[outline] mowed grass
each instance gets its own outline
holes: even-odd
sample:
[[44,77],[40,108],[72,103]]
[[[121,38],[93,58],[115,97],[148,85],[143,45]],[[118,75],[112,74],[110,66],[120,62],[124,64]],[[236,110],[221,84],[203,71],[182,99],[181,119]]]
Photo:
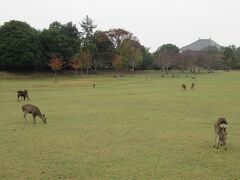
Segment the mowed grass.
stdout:
[[[113,74],[98,75],[75,79],[71,76],[60,76],[57,84],[53,84],[53,77],[49,75],[15,75],[1,72],[0,86],[0,179],[127,179],[240,179],[240,72],[224,72],[220,71],[212,74],[198,74],[195,79],[187,78],[182,74],[178,77],[172,78],[170,75],[162,78],[159,72],[150,72],[130,74],[120,78],[113,78]],[[227,140],[228,150],[216,150],[212,149],[214,138],[213,123],[220,117],[226,117],[229,123]],[[45,126],[38,118],[36,126],[32,124],[32,116],[28,116],[28,122],[24,121],[21,106],[26,103],[30,103],[39,106],[40,110],[47,115],[47,123]],[[18,89],[28,89],[31,100],[24,102],[17,102],[16,93]],[[187,91],[181,90],[181,83],[187,84]],[[196,85],[195,90],[188,89],[193,81]],[[94,82],[97,88],[91,87]]]

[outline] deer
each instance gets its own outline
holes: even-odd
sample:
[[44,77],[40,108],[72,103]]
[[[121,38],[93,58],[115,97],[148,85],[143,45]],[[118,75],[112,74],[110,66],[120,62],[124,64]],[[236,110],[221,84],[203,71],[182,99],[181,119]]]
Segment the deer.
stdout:
[[30,99],[28,95],[28,91],[26,90],[20,90],[18,91],[17,92],[17,98],[19,102],[19,99],[21,96],[21,100],[23,98],[25,102],[26,97],[28,101],[29,99],[30,101]]
[[[228,123],[227,123],[226,119],[221,117],[222,118],[220,118],[214,123],[215,139],[215,145],[213,147],[218,149],[220,145],[221,146],[224,146],[226,151],[227,149],[225,145],[226,145],[227,129],[226,131],[227,127]],[[218,141],[217,139],[218,137]]]
[[182,89],[185,90],[186,90],[186,85],[184,84],[182,84]]
[[195,83],[192,83],[191,88],[193,91],[195,84]]
[[22,106],[22,110],[24,113],[24,117],[25,121],[27,121],[26,117],[27,113],[32,114],[33,118],[33,124],[36,124],[36,116],[38,116],[42,120],[45,125],[46,123],[46,118],[44,114],[42,114],[37,106],[30,104],[26,104]]

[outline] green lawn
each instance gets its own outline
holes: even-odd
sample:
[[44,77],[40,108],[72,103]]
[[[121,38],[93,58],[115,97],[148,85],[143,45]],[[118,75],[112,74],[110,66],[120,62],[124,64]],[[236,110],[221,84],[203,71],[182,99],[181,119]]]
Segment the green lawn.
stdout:
[[[105,179],[240,179],[240,72],[224,72],[220,71],[212,74],[200,74],[194,80],[190,77],[186,78],[182,73],[179,77],[173,78],[169,76],[162,78],[159,72],[146,72],[133,75],[129,74],[120,78],[113,78],[113,74],[97,75],[92,75],[87,78],[74,79],[72,75],[60,76],[57,84],[54,84],[52,74],[18,75],[0,72],[0,179]],[[226,117],[229,123],[227,140],[228,150],[216,150],[212,149],[214,137],[213,124],[220,117]],[[28,122],[24,121],[21,105],[29,103],[39,106],[40,110],[48,117],[46,126],[38,118],[36,126],[32,124],[32,116],[27,116]],[[17,102],[16,93],[19,89],[28,89],[31,100],[24,102]],[[189,86],[194,81],[196,85],[195,90],[190,90]],[[181,83],[187,84],[187,91],[181,90]],[[91,87],[94,82],[97,88]]]

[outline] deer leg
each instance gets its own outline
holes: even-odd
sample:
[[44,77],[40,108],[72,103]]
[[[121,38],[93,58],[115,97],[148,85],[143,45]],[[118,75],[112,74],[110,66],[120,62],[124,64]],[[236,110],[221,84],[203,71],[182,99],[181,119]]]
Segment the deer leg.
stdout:
[[24,111],[24,115],[25,123],[27,121],[26,117],[27,113],[28,112]]
[[221,143],[220,140],[219,140],[216,148],[219,149],[220,143]]
[[33,124],[36,124],[36,116],[33,115]]
[[215,140],[214,138],[215,145],[212,147],[216,148],[218,143],[217,140],[218,136],[215,130]]

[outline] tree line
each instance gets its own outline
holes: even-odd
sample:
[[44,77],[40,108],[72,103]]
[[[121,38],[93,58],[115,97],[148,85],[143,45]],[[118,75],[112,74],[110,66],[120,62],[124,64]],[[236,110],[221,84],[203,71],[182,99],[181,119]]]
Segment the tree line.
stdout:
[[74,69],[76,75],[80,72],[81,75],[88,74],[89,70],[96,73],[100,69],[110,69],[115,70],[117,77],[120,71],[133,71],[136,69],[146,70],[144,69],[160,69],[163,73],[167,73],[171,70],[190,71],[195,73],[199,72],[202,68],[206,69],[210,72],[216,69],[224,69],[228,70],[233,69],[240,68],[240,48],[233,45],[228,47],[224,47],[220,50],[214,47],[209,47],[197,52],[191,51],[180,52],[180,50],[176,45],[170,44],[165,44],[159,47],[155,52],[151,53],[148,48],[141,44],[137,37],[130,32],[121,28],[111,29],[104,31],[97,30],[97,26],[91,18],[87,16],[80,23],[80,31],[76,25],[71,22],[64,24],[57,22],[51,23],[48,28],[41,30],[35,29],[25,22],[13,20],[4,23],[0,28],[0,70],[33,70],[42,71],[50,69],[56,72],[61,69]]

